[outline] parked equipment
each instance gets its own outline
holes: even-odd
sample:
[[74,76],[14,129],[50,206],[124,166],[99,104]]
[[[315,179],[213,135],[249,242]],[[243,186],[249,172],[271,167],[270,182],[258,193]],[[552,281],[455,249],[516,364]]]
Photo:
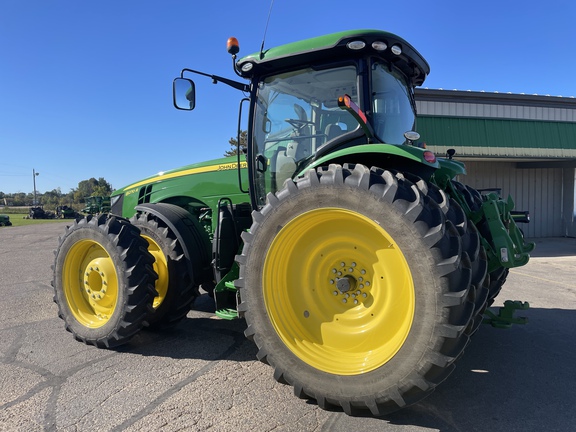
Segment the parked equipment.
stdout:
[[526,243],[512,216],[514,202],[492,193],[481,193],[460,182],[466,167],[449,152],[449,158],[440,158],[419,143],[413,91],[429,74],[429,65],[413,47],[398,36],[382,31],[363,30],[342,32],[268,49],[237,60],[238,44],[232,37],[227,45],[239,81],[184,68],[174,83],[174,103],[177,109],[192,110],[195,106],[195,84],[184,75],[199,74],[243,92],[238,125],[247,124],[247,153],[167,171],[114,192],[109,214],[89,215],[74,222],[62,235],[55,259],[53,284],[60,315],[77,340],[107,348],[124,343],[145,326],[162,327],[173,325],[185,317],[200,285],[215,297],[217,313],[221,318],[246,318],[246,336],[258,346],[258,359],[272,366],[276,380],[293,386],[296,396],[315,400],[322,409],[342,409],[349,414],[384,415],[421,400],[448,376],[506,280],[509,268],[525,265],[534,244]]

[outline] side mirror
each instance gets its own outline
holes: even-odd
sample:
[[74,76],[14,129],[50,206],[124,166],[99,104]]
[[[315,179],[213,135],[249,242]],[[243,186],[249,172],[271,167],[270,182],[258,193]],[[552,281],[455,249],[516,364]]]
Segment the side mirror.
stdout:
[[404,136],[409,143],[411,145],[421,137],[419,133],[414,131],[408,131],[404,133]]
[[193,81],[189,79],[185,78],[176,78],[173,82],[173,103],[175,108],[182,110],[187,110],[189,111],[195,109],[195,86]]

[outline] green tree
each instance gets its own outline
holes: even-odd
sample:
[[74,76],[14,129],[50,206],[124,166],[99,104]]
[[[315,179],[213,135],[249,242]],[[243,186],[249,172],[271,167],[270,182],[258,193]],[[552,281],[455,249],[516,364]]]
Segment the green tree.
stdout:
[[[237,138],[231,137],[229,141],[229,143],[231,147],[229,150],[225,151],[224,156],[228,157],[237,155],[237,151],[238,149],[237,142],[238,144]],[[243,153],[245,153],[247,148],[247,131],[245,130],[241,131],[240,138],[240,148]]]
[[85,198],[91,196],[109,196],[113,190],[111,185],[104,178],[100,177],[98,180],[91,178],[87,180],[84,180],[78,183],[78,188],[74,190],[74,203],[83,203]]

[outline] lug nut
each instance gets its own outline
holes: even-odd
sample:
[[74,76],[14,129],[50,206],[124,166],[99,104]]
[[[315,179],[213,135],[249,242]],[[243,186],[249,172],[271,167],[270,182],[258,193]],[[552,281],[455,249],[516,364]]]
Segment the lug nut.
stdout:
[[361,272],[361,274],[364,274],[362,275],[366,274],[366,270],[362,269]]
[[368,281],[366,281],[365,284],[367,287],[370,286],[370,282]]
[[354,262],[352,262],[351,265],[352,267],[356,267],[356,263]]
[[345,267],[346,263],[345,265],[345,262],[342,262],[340,263],[341,267]]
[[334,284],[335,283],[333,279],[330,279],[329,283],[332,284]]
[[336,273],[337,272],[336,268],[333,268],[332,271],[332,273]]
[[354,269],[351,267],[348,269],[348,272],[353,272]]
[[358,304],[359,302],[356,298],[354,301],[354,304]]
[[347,299],[345,298],[343,299],[342,300],[343,303],[347,303]]
[[338,295],[338,291],[333,291],[333,295],[336,296]]
[[364,298],[366,298],[367,297],[367,293],[363,293],[362,296]]

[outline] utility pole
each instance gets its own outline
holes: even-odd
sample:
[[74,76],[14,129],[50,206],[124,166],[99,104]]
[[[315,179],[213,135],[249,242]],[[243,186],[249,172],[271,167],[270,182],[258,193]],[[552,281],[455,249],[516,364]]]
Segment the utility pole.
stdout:
[[36,184],[35,179],[39,174],[37,171],[36,173],[34,168],[33,171],[33,177],[34,195],[33,206],[36,206],[37,201],[36,196]]

